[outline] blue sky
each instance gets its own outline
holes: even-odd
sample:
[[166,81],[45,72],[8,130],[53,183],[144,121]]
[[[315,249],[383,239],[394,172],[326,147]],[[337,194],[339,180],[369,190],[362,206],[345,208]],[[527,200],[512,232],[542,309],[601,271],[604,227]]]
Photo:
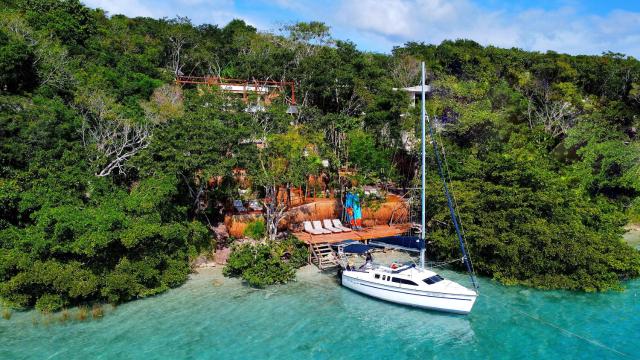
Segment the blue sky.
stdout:
[[513,0],[509,1],[485,0],[317,0],[83,0],[88,6],[101,8],[112,14],[124,14],[129,16],[172,17],[177,15],[190,17],[195,24],[210,23],[223,26],[234,18],[241,18],[262,31],[277,31],[282,25],[299,21],[319,20],[331,26],[334,38],[353,41],[363,50],[386,52],[408,41],[421,41],[438,44],[445,39],[468,38],[483,44],[542,51],[551,50],[573,54],[599,54],[605,51],[621,52],[640,59],[640,0],[623,1],[619,0]]

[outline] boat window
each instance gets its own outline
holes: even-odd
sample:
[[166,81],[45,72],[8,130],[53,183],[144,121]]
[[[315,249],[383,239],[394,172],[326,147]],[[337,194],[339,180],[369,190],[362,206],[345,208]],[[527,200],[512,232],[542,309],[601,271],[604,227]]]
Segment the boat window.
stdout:
[[409,285],[417,286],[418,285],[414,282],[410,280],[401,278],[393,277],[392,280],[392,282],[404,284]]
[[383,275],[382,278],[382,280],[386,280],[386,275]]
[[375,279],[379,279],[380,278],[380,274],[376,274],[374,275]]
[[440,276],[441,275],[436,275],[432,276],[423,280],[426,283],[430,285],[441,281],[445,279]]

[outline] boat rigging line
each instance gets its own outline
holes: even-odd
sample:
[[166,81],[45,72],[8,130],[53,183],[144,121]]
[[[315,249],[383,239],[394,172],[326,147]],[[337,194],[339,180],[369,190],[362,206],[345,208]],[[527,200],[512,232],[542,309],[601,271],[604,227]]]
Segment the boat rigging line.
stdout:
[[590,344],[601,348],[608,351],[616,354],[622,357],[631,358],[631,356],[614,348],[610,347],[599,342],[593,339],[583,336],[554,323],[541,317],[529,313],[519,309],[509,304],[499,300],[497,298],[491,297],[485,294],[479,294],[498,303],[503,306],[509,307],[514,311],[519,313],[527,317],[557,330],[558,330],[566,335],[580,339]]
[[430,264],[430,268],[442,268],[450,264],[457,262],[464,262],[464,258],[459,258],[444,262],[433,262]]
[[[465,248],[469,254],[469,258],[471,256],[468,249],[469,249],[468,245],[466,241],[466,237],[462,219],[460,215],[459,206],[456,199],[451,178],[451,173],[448,165],[448,161],[446,155],[443,138],[440,132],[435,132],[439,136],[440,142],[440,147],[442,154],[446,170],[446,175],[447,179],[442,181],[448,181],[449,186],[451,189],[451,196],[453,200],[454,204],[454,210],[457,216],[459,222],[463,240],[465,245]],[[472,261],[470,263],[471,270],[474,277],[477,277]],[[434,115],[435,122],[438,118]],[[435,141],[435,137],[433,140]]]
[[[434,135],[433,127],[431,125],[431,121],[428,121],[427,123],[432,141],[434,151],[438,166],[438,172],[443,182],[443,187],[450,213],[463,255],[465,265],[469,274],[469,276],[476,291],[479,287],[476,281],[474,273],[471,265],[471,261],[466,251],[464,242],[453,203],[446,180],[443,173],[443,168],[436,139]],[[423,147],[424,145],[424,139],[423,141]]]

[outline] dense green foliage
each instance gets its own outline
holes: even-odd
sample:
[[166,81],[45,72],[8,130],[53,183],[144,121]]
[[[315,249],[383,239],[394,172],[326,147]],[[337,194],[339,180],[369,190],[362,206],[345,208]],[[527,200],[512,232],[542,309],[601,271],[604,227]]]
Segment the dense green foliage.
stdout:
[[242,234],[249,238],[256,240],[260,240],[264,238],[266,234],[266,227],[264,221],[260,220],[256,220],[249,223]]
[[224,269],[224,276],[240,277],[250,285],[261,288],[269,285],[286,283],[291,280],[295,279],[295,270],[307,263],[308,251],[307,246],[294,237],[290,236],[283,240],[260,243],[244,243],[233,247],[232,252]]
[[[97,301],[118,302],[151,295],[184,282],[189,272],[189,258],[212,247],[211,230],[241,188],[247,195],[273,200],[281,187],[305,186],[307,175],[327,176],[337,188],[337,168],[346,166],[357,171],[358,180],[365,185],[393,181],[402,186],[411,186],[418,169],[418,114],[404,92],[392,89],[418,83],[417,62],[426,61],[433,90],[428,101],[429,114],[437,116],[437,142],[446,148],[447,168],[477,271],[508,283],[521,283],[541,287],[598,290],[620,287],[620,280],[640,274],[640,254],[621,241],[622,225],[640,218],[640,147],[637,133],[640,122],[640,62],[624,55],[580,56],[483,47],[469,40],[446,41],[439,45],[409,43],[388,55],[359,52],[353,43],[331,39],[327,26],[315,23],[289,25],[276,34],[259,32],[238,19],[221,28],[213,25],[194,26],[186,19],[129,18],[86,8],[78,0],[0,0],[0,289],[0,298],[15,306],[54,310],[64,306]],[[234,251],[227,272],[257,286],[286,281],[305,256],[282,261],[283,253],[301,254],[296,244],[274,240],[280,208],[267,200],[266,233],[274,241],[264,245],[242,245]],[[254,79],[281,79],[295,82],[299,111],[294,117],[285,113],[288,89],[263,112],[250,112],[240,99],[211,87],[175,86],[172,79],[180,73]],[[458,251],[435,171],[430,171],[429,202],[430,257],[440,259],[457,258]],[[248,181],[239,181],[233,174],[233,169],[246,168]],[[259,139],[269,145],[261,150],[254,145]],[[431,154],[430,170],[436,165]]]

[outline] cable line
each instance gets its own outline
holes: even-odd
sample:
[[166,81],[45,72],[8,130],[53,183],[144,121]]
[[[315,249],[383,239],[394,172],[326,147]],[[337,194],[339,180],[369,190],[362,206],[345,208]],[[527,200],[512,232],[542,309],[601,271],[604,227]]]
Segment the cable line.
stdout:
[[555,329],[560,331],[566,335],[580,339],[586,342],[616,354],[623,357],[631,357],[630,355],[620,351],[616,349],[605,345],[593,339],[591,339],[571,331],[541,317],[528,313],[513,306],[496,299],[485,294],[481,295],[495,301],[499,303],[503,306],[508,307],[517,312],[523,315]]
[[[460,215],[459,206],[456,199],[451,178],[451,173],[449,168],[445,150],[444,143],[442,135],[437,132],[435,133],[439,136],[440,142],[440,146],[446,170],[447,180],[451,189],[451,196],[453,200],[454,204],[454,210],[457,216],[459,222],[463,240],[468,253],[470,258],[471,257],[466,240],[465,232],[461,216]],[[477,277],[475,270],[472,263],[470,263],[471,269],[474,277]],[[434,121],[437,121],[437,118],[434,114]]]
[[447,183],[443,173],[442,163],[439,152],[436,139],[434,135],[433,128],[431,125],[431,121],[427,121],[428,127],[432,141],[435,155],[438,165],[438,172],[443,182],[443,186],[451,217],[453,221],[455,229],[463,255],[465,265],[472,283],[475,289],[479,289],[473,272],[470,259],[466,251],[464,241],[459,226],[457,217],[449,191]]

